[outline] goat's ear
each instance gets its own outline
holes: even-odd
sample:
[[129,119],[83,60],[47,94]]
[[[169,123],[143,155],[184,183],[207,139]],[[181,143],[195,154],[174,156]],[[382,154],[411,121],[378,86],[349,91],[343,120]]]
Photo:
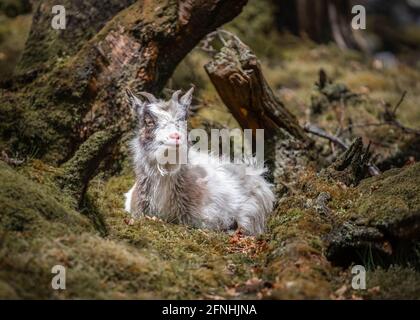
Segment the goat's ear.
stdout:
[[131,90],[127,88],[126,91],[127,96],[130,103],[133,104],[138,104],[142,105],[148,103],[154,103],[158,102],[158,100],[153,94],[146,92],[139,92],[137,93],[145,99],[141,99],[134,95],[132,91]]
[[190,105],[192,101],[192,97],[194,89],[194,86],[193,86],[179,99],[180,103],[184,106],[190,106]]
[[143,91],[138,93],[140,95],[148,101],[144,101],[150,103],[154,103],[158,102],[158,100],[153,94],[146,92]]
[[138,116],[140,113],[144,105],[144,104],[140,99],[135,96],[131,90],[127,88],[126,90],[126,94],[128,102],[130,103],[131,109],[135,116]]
[[128,88],[126,88],[126,95],[127,99],[130,104],[142,104],[142,101],[136,97],[132,91]]

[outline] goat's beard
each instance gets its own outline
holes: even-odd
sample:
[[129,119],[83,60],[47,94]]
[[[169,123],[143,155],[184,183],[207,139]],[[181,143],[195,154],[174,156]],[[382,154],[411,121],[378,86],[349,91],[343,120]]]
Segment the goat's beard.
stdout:
[[173,175],[180,171],[181,165],[182,164],[163,164],[157,163],[157,168],[159,172],[162,176]]
[[181,144],[174,148],[163,147],[159,148],[156,152],[156,156],[157,168],[159,172],[162,176],[169,175],[173,175],[177,173],[181,168],[181,166],[187,163],[187,155],[188,149],[186,145]]

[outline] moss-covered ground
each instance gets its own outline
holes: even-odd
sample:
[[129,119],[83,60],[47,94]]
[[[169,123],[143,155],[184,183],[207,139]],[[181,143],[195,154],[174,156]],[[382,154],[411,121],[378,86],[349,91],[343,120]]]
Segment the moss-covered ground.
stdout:
[[[419,257],[419,244],[413,243],[398,254],[405,256],[385,264],[371,256],[364,256],[361,262],[367,266],[367,291],[351,290],[351,265],[340,266],[327,259],[328,243],[330,234],[344,222],[349,221],[357,226],[372,227],[384,233],[385,241],[394,244],[397,236],[403,240],[419,237],[400,233],[398,219],[419,214],[419,166],[403,150],[418,138],[404,134],[393,126],[362,126],[354,129],[353,135],[343,136],[347,143],[355,134],[373,142],[372,148],[379,157],[378,162],[390,156],[402,154],[399,166],[406,164],[405,168],[391,170],[376,178],[364,180],[357,188],[324,179],[310,168],[285,184],[285,192],[278,200],[278,206],[268,223],[267,232],[258,238],[242,236],[239,232],[231,234],[201,230],[147,218],[132,222],[123,210],[124,194],[133,184],[134,178],[129,159],[118,165],[122,169],[99,173],[89,184],[86,195],[81,203],[59,187],[56,177],[64,170],[36,159],[37,150],[8,155],[26,160],[20,166],[11,166],[0,160],[0,298],[88,298],[111,299],[142,298],[211,299],[260,298],[392,299],[399,298],[416,299],[420,298],[420,273],[415,262],[405,257]],[[404,91],[409,92],[398,111],[398,118],[405,126],[420,127],[420,69],[402,64],[390,69],[377,67],[370,59],[356,52],[343,52],[333,45],[320,45],[272,30],[272,14],[265,1],[250,1],[242,15],[226,26],[252,48],[260,59],[269,84],[303,125],[308,120],[333,133],[349,125],[380,122],[385,103],[396,104]],[[168,85],[169,89],[187,88],[193,82],[197,89],[191,125],[195,127],[236,127],[237,123],[224,106],[208,79],[203,67],[210,57],[196,47],[180,64]],[[321,114],[310,114],[312,97],[317,94],[314,84],[322,67],[336,83],[342,83],[351,91],[358,94],[358,99],[342,103],[330,103]],[[52,268],[56,264],[65,265],[67,272],[66,291],[51,290]],[[10,124],[20,107],[12,100],[1,107],[4,112],[0,118]],[[22,129],[25,137],[31,136],[31,129],[49,136],[49,131],[39,127],[34,116],[34,121]],[[34,105],[41,106],[52,99],[53,93],[41,94]],[[336,152],[332,146],[317,138],[325,154]],[[317,200],[321,193],[330,195],[325,209]],[[26,110],[23,117],[32,118]],[[127,157],[127,149],[122,147],[123,154]]]
[[[1,242],[0,276],[2,297],[40,298],[207,298],[228,297],[231,289],[253,277],[253,267],[257,262],[255,256],[260,247],[258,241],[238,237],[238,241],[234,241],[226,234],[194,229],[183,226],[177,226],[151,219],[145,219],[129,225],[127,215],[123,210],[123,194],[134,180],[128,175],[111,178],[105,182],[99,178],[92,181],[86,201],[86,207],[78,212],[74,211],[72,199],[67,199],[54,184],[55,170],[36,161],[17,172],[2,162],[0,170],[2,182],[1,195],[2,213],[0,222]],[[51,269],[56,263],[67,267],[67,290],[59,293],[51,289]],[[92,214],[93,209],[96,217],[100,216],[102,222],[100,226],[89,219],[89,215],[84,215],[88,210]],[[244,245],[242,241],[252,243]]]

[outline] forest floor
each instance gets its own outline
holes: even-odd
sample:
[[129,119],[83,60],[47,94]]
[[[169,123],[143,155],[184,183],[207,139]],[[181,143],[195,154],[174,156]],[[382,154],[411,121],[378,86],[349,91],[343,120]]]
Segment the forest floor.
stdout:
[[[126,147],[121,150],[126,156],[116,170],[98,174],[90,183],[81,207],[57,186],[55,178],[62,170],[36,159],[36,153],[26,156],[22,164],[14,164],[2,155],[4,161],[0,161],[0,204],[0,298],[90,298],[113,299],[139,298],[211,299],[299,298],[358,299],[403,298],[416,299],[420,298],[420,245],[407,234],[400,235],[407,220],[419,225],[420,203],[420,166],[415,162],[419,144],[418,136],[404,133],[392,126],[355,126],[351,136],[361,136],[365,142],[371,141],[376,160],[385,174],[364,180],[359,186],[348,186],[324,178],[309,168],[295,180],[286,184],[286,190],[278,200],[278,208],[269,220],[266,234],[258,237],[247,237],[238,232],[228,234],[167,223],[157,219],[143,218],[132,223],[123,208],[124,194],[133,185],[134,177]],[[270,21],[249,18],[264,8],[248,7],[241,16],[226,27],[239,35],[244,42],[250,45],[260,59],[266,77],[271,87],[303,124],[310,122],[332,133],[349,124],[363,124],[381,121],[385,104],[396,105],[405,90],[407,94],[398,111],[398,119],[407,127],[420,128],[420,69],[402,64],[387,67],[356,52],[343,52],[333,45],[317,45],[309,41],[265,30]],[[195,112],[191,120],[191,127],[236,127],[237,123],[221,101],[203,69],[204,65],[210,58],[197,47],[180,64],[168,85],[168,89],[187,88],[192,82],[196,87]],[[320,69],[325,70],[334,83],[341,83],[359,98],[355,101],[329,104],[319,112],[312,112],[317,93],[315,86]],[[367,290],[353,290],[351,286],[351,268],[356,262],[365,266],[367,272]],[[52,267],[59,264],[67,268],[66,290],[51,290]],[[365,240],[352,235],[366,229],[382,233],[367,246],[358,246]],[[326,155],[331,153],[332,145],[318,138],[317,143]],[[345,221],[352,221],[356,227],[341,236],[340,231]],[[327,206],[317,203],[320,193],[329,194]],[[349,263],[343,260],[342,254],[354,257]],[[403,168],[389,170],[395,166]]]

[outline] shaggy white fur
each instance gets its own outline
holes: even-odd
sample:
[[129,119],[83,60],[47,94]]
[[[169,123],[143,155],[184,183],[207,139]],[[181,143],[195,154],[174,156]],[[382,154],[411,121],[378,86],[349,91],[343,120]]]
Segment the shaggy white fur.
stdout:
[[[148,95],[149,102],[142,102],[134,96],[131,97],[133,103],[137,105],[136,109],[139,114],[139,133],[132,143],[136,176],[136,183],[126,194],[125,209],[135,217],[145,214],[158,217],[164,220],[171,222],[188,224],[197,227],[218,230],[227,230],[238,227],[242,228],[246,234],[255,235],[264,232],[266,218],[273,210],[274,196],[271,186],[263,177],[264,169],[257,168],[250,162],[233,163],[206,153],[200,152],[188,146],[185,129],[177,125],[177,121],[186,119],[186,111],[183,119],[179,119],[180,110],[186,109],[191,101],[192,89],[178,100],[177,92],[170,102],[158,101]],[[188,160],[187,164],[160,165],[156,159],[156,153],[162,148],[174,148],[179,151],[183,148],[188,148]],[[171,131],[176,130],[181,138],[175,144],[167,142],[168,122]],[[153,122],[143,120],[148,116],[145,112],[149,112],[153,118]]]

